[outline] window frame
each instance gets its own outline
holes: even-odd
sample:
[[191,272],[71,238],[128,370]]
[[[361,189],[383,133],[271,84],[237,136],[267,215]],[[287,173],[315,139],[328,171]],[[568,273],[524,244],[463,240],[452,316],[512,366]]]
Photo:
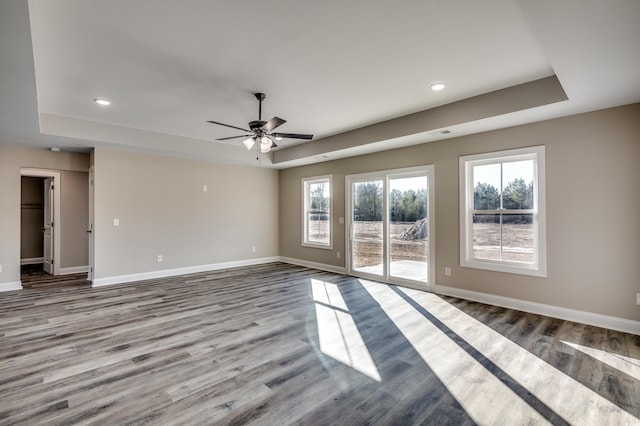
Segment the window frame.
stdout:
[[[545,168],[545,146],[536,146],[525,148],[515,149],[461,156],[459,158],[460,231],[460,266],[465,267],[540,277],[547,277],[546,260],[546,223]],[[473,215],[486,212],[474,209],[473,166],[508,163],[523,160],[533,160],[533,209],[521,210],[527,214],[533,214],[534,246],[534,264],[527,264],[509,261],[480,259],[473,256]],[[501,209],[495,210],[487,210],[487,212],[503,215],[505,211]]]
[[[332,174],[312,177],[302,178],[302,234],[302,239],[301,246],[316,248],[331,250],[333,249],[333,193]],[[310,214],[310,194],[309,189],[310,185],[320,183],[325,182],[329,184],[329,206],[328,210],[329,218],[328,225],[329,239],[329,243],[321,243],[309,240],[309,223],[308,219]]]

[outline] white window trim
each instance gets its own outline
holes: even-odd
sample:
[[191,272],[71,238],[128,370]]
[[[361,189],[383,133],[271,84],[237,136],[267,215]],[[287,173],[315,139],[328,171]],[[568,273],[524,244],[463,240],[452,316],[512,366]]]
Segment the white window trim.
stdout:
[[[542,277],[547,277],[546,252],[546,227],[545,162],[545,146],[540,146],[464,156],[459,157],[460,230],[460,266],[502,272]],[[534,245],[534,265],[529,265],[503,261],[493,261],[473,258],[473,241],[472,224],[473,198],[473,185],[471,169],[474,165],[482,164],[483,162],[488,164],[505,160],[512,161],[517,160],[519,156],[523,159],[534,159],[534,204],[533,213],[535,218],[534,225],[535,240]]]
[[[302,239],[301,246],[308,247],[332,250],[333,248],[333,203],[333,188],[332,175],[324,175],[314,177],[302,178],[301,182],[302,196]],[[307,185],[328,180],[329,184],[329,198],[330,202],[329,211],[329,243],[325,244],[307,241],[307,209],[308,211],[306,191]]]

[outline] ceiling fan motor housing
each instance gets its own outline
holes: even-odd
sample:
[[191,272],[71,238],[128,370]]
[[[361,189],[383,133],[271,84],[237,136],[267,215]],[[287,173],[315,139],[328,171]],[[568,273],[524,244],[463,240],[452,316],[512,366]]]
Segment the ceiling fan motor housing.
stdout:
[[256,120],[249,122],[249,126],[251,130],[251,131],[258,132],[262,131],[262,127],[268,122],[261,120]]

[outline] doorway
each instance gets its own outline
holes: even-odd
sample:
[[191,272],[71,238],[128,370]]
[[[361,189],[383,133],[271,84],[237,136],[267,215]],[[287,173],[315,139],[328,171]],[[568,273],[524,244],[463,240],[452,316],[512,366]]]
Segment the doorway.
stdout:
[[59,221],[60,215],[60,173],[55,171],[34,169],[21,169],[21,266],[42,265],[42,271],[51,275],[59,275],[60,231]]
[[428,289],[433,281],[434,236],[433,173],[433,166],[417,167],[384,171],[347,176],[347,212],[349,237],[347,241],[347,268],[349,274],[405,286],[423,289]]

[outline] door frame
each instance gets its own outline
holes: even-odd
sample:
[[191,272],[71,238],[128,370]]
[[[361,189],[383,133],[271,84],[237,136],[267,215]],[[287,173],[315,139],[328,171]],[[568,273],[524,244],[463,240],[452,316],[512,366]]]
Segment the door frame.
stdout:
[[[20,168],[20,176],[52,178],[54,187],[53,194],[54,203],[53,210],[53,217],[52,222],[54,223],[53,230],[53,245],[52,256],[53,260],[52,265],[52,275],[58,275],[60,267],[61,246],[60,245],[61,225],[60,190],[61,176],[60,172],[46,169],[24,168]],[[22,243],[20,239],[20,244]]]
[[94,167],[92,164],[89,169],[89,220],[87,233],[89,237],[88,240],[88,264],[88,281],[93,283],[94,277],[95,251],[94,228],[95,191],[94,184]]
[[[349,175],[345,175],[345,204],[346,216],[345,261],[347,274],[350,275],[423,290],[433,290],[435,286],[435,207],[434,203],[435,179],[435,169],[433,164],[413,167],[385,170]],[[388,207],[389,203],[389,180],[397,177],[426,174],[427,180],[427,196],[428,238],[427,283],[399,278],[390,276],[389,270],[390,252]],[[352,201],[352,183],[366,181],[372,179],[383,180],[383,275],[379,276],[360,272],[352,269],[352,224],[353,220]]]

